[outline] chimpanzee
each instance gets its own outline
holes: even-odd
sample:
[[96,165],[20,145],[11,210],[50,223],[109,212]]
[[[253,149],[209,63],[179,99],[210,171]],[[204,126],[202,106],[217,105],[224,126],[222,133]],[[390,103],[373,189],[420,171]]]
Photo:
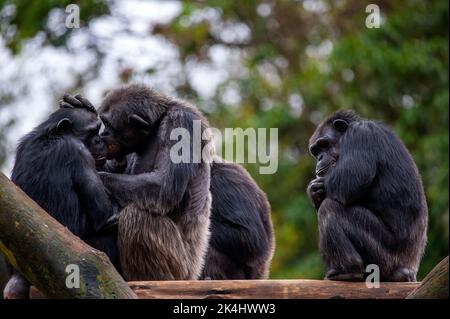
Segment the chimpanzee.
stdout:
[[380,122],[363,119],[352,111],[338,111],[319,125],[309,141],[310,152],[317,160],[316,172],[317,178],[309,183],[308,194],[317,209],[320,241],[320,252],[327,269],[326,278],[332,280],[362,280],[367,274],[365,270],[367,265],[374,264],[379,267],[381,281],[415,281],[419,265],[425,246],[428,214],[426,201],[420,175],[414,161],[403,143],[387,126]]
[[[109,217],[117,212],[118,206],[110,197],[108,193],[96,171],[96,165],[101,166],[106,160],[106,146],[98,134],[101,123],[94,108],[80,97],[65,96],[61,104],[61,108],[50,115],[48,119],[34,129],[22,139],[17,149],[15,164],[12,173],[12,181],[18,186],[51,215],[73,233],[95,248],[105,252],[116,267],[118,267],[118,257],[115,230],[103,229]],[[4,298],[27,298],[29,284],[16,272],[14,272],[4,290]],[[72,108],[72,105],[84,106],[79,108]]]
[[[118,225],[118,242],[120,261],[124,277],[128,280],[179,280],[196,279],[200,276],[208,246],[211,202],[210,188],[210,166],[194,147],[194,125],[200,129],[200,151],[208,155],[210,138],[205,132],[209,125],[207,121],[197,109],[185,102],[170,98],[142,85],[130,85],[109,91],[98,110],[105,127],[101,135],[108,146],[108,157],[113,158],[132,154],[124,174],[101,172],[102,180],[117,200],[121,207]],[[174,145],[183,142],[177,134],[176,139],[170,139],[175,128],[188,134],[188,140],[185,144],[189,158],[179,162],[173,161],[171,153]],[[193,159],[195,155],[200,155],[197,162]]]
[[270,205],[265,194],[258,186],[245,169],[238,164],[225,161],[215,155],[211,169],[211,189],[212,199],[211,222],[211,237],[202,274],[203,279],[219,280],[240,279],[264,279],[268,277],[270,264],[274,249],[274,237],[270,212]]

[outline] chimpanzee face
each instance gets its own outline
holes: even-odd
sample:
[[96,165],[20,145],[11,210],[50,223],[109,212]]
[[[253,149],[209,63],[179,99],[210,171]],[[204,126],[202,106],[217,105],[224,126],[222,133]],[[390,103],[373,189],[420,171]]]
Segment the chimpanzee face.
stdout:
[[158,127],[165,111],[165,108],[159,100],[159,97],[145,87],[138,85],[132,85],[130,86],[116,89],[109,92],[105,97],[98,111],[104,127],[100,135],[107,145],[109,159],[120,157],[127,154],[139,151],[145,143],[157,133]]
[[98,129],[96,130],[91,132],[89,136],[85,141],[85,144],[94,158],[96,163],[96,166],[101,167],[105,164],[107,157],[107,149],[106,145],[99,135],[99,131]]
[[70,134],[85,145],[95,160],[98,167],[104,164],[106,160],[107,150],[106,145],[99,135],[99,131],[101,123],[96,114],[92,112],[82,109],[61,109],[60,112],[64,115],[62,119],[58,121],[57,130],[60,134]]
[[151,125],[145,120],[137,114],[128,115],[129,111],[121,104],[116,104],[111,106],[107,112],[101,113],[100,117],[104,125],[104,127],[100,135],[107,146],[107,155],[109,159],[119,157],[131,153],[136,152],[148,137],[151,131]]
[[309,148],[312,155],[317,159],[316,170],[316,175],[319,177],[325,176],[335,165],[339,157],[339,145],[340,139],[347,129],[348,127],[348,121],[341,119],[336,119],[331,123],[325,123],[318,128],[311,138]]

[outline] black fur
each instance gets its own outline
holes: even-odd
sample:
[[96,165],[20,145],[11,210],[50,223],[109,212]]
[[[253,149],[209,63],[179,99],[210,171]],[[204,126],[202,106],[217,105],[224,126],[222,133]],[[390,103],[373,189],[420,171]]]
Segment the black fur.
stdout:
[[217,280],[234,279],[258,279],[267,278],[274,247],[273,231],[270,213],[270,206],[264,193],[257,185],[246,171],[238,165],[217,159],[213,163],[211,170],[211,188],[212,200],[211,223],[211,234],[210,245],[206,258],[202,278]]
[[[75,109],[61,108],[55,112],[45,121],[22,139],[17,149],[16,159],[12,174],[12,181],[17,185],[45,210],[73,233],[83,239],[94,247],[107,253],[113,263],[117,264],[116,234],[106,231],[101,231],[108,218],[117,211],[117,205],[112,202],[100,178],[96,172],[96,164],[93,155],[101,160],[102,152],[106,155],[106,147],[98,135],[100,122],[94,112],[83,109]],[[24,280],[19,278],[16,272],[5,289],[5,297],[28,297],[18,290],[22,289],[26,293],[29,289],[23,289]]]
[[416,275],[426,242],[427,216],[427,205],[419,172],[409,152],[399,138],[383,123],[362,119],[354,113],[346,111],[339,111],[321,124],[310,139],[310,150],[318,160],[316,172],[319,176],[309,184],[308,192],[318,211],[321,254],[327,268],[327,279],[362,279],[365,268],[368,264],[377,264],[380,268],[382,281],[416,281]]

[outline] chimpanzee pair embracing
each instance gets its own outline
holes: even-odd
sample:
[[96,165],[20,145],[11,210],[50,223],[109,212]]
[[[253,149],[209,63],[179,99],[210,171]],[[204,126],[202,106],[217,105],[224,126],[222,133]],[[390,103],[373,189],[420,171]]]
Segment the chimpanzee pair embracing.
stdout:
[[[170,98],[141,85],[131,85],[111,91],[105,98],[98,112],[105,127],[99,137],[100,122],[97,112],[90,102],[82,97],[65,95],[59,109],[44,122],[23,138],[18,148],[12,180],[49,213],[90,245],[105,252],[127,280],[214,279],[253,279],[266,278],[273,253],[274,242],[269,203],[263,193],[245,170],[236,164],[224,162],[213,154],[207,121],[197,109],[185,102]],[[194,120],[201,123],[202,162],[192,161],[173,163],[170,153],[178,141],[172,139],[173,128],[185,128],[192,138]],[[11,277],[4,291],[5,298],[27,298],[29,284],[16,271]],[[192,139],[188,149],[192,159],[194,150]],[[105,164],[106,157],[112,160]],[[118,223],[118,232],[114,227]]]

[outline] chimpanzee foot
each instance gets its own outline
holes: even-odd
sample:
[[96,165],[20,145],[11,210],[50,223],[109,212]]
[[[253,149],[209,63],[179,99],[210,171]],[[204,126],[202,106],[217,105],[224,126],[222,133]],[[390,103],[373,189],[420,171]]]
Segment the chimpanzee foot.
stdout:
[[21,276],[19,274],[15,274],[10,277],[10,278],[7,284],[4,289],[3,294],[3,298],[6,299],[29,299],[29,285],[27,281]]
[[328,270],[325,277],[326,280],[339,281],[350,281],[355,282],[364,281],[364,274],[361,272],[347,272],[333,268],[329,270]]
[[393,272],[392,276],[391,276],[385,280],[387,281],[398,282],[415,282],[416,280],[416,271],[410,268],[398,268],[397,270]]

